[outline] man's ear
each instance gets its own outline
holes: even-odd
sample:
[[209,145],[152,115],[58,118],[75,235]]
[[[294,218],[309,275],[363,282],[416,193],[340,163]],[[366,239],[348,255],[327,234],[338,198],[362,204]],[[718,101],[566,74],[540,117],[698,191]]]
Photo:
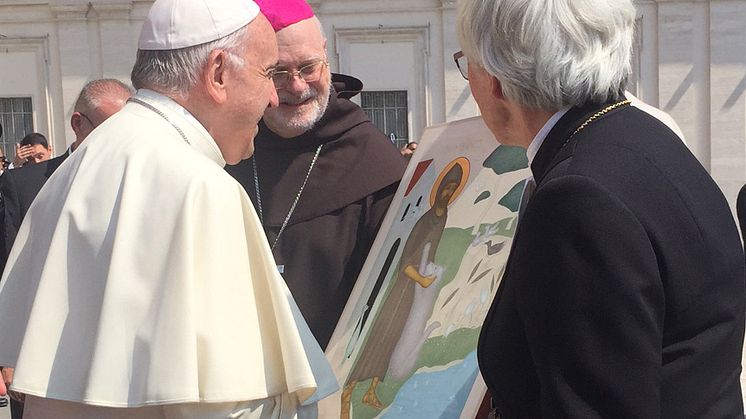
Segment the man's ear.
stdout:
[[213,50],[209,56],[203,74],[203,82],[207,93],[216,103],[221,104],[225,102],[227,98],[226,80],[228,76],[228,62],[229,58],[227,52],[223,50]]
[[80,133],[81,129],[81,126],[83,118],[79,112],[75,111],[72,115],[70,120],[70,124],[73,131],[76,135]]
[[495,77],[494,76],[490,76],[490,80],[491,92],[496,99],[504,99],[504,95],[501,82]]

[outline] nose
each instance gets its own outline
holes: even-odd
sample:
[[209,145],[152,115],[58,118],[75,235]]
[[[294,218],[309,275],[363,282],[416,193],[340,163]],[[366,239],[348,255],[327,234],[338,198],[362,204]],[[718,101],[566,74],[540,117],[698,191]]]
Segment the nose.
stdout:
[[307,84],[300,76],[299,74],[293,74],[293,76],[285,88],[288,91],[292,92],[297,93],[305,91]]

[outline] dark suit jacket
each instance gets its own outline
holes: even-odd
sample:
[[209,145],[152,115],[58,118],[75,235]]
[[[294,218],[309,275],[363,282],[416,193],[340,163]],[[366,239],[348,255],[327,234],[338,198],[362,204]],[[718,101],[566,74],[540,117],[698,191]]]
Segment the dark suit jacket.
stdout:
[[484,324],[478,350],[480,368],[503,418],[742,418],[743,411],[739,379],[744,328],[745,292],[744,256],[737,230],[726,200],[707,172],[669,129],[643,112],[627,105],[611,112],[589,125],[568,141],[572,131],[603,105],[571,109],[550,132],[530,167],[538,185],[523,214],[503,281]]
[[37,164],[27,165],[16,169],[6,170],[0,178],[0,273],[4,268],[10,251],[23,219],[31,204],[46,181],[67,157],[68,152],[60,156]]

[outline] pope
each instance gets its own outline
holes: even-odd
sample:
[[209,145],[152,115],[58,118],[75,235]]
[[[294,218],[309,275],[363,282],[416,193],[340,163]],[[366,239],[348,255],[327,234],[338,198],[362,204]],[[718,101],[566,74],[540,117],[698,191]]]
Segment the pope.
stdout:
[[279,56],[273,30],[255,3],[249,0],[156,0],[141,31],[131,82],[138,91],[124,108],[93,131],[83,145],[61,165],[39,193],[20,228],[0,285],[0,364],[17,368],[11,389],[26,394],[25,418],[216,418],[315,417],[315,402],[336,389],[336,380],[280,276],[248,196],[222,168],[251,155],[258,121],[266,108],[278,105],[271,77]]

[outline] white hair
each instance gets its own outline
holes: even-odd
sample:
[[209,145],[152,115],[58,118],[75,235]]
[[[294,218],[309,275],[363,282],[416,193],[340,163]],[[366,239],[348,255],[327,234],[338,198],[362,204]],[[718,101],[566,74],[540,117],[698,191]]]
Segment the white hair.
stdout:
[[226,51],[229,58],[228,64],[239,68],[246,64],[240,56],[243,51],[243,44],[249,24],[224,37],[214,41],[190,47],[172,50],[138,50],[136,61],[131,74],[132,85],[137,89],[146,88],[171,96],[188,97],[189,90],[196,85],[211,52],[218,49]]
[[620,99],[631,72],[630,60],[636,12],[631,0],[461,0],[458,13],[458,35],[465,55],[500,81],[505,96],[521,105],[532,109],[555,110],[571,105],[580,105],[588,101],[601,102]]
[[132,89],[128,86],[120,81],[115,79],[97,79],[86,84],[81,91],[74,105],[74,111],[87,113],[101,106],[103,101],[112,101],[119,100],[123,103],[132,93]]

